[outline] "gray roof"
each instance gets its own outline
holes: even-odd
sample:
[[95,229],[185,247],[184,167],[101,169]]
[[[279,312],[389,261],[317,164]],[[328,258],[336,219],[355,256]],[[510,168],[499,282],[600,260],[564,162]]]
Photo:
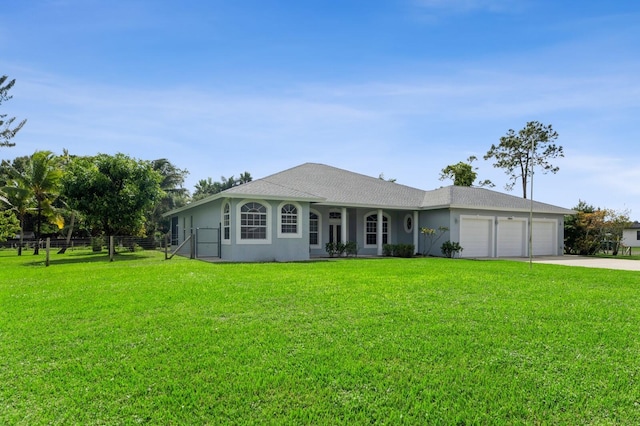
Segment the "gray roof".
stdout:
[[[414,210],[449,208],[485,209],[511,211],[529,211],[531,207],[529,200],[481,188],[450,186],[430,191],[423,190],[317,163],[306,163],[278,173],[240,185],[167,213],[165,216],[221,198],[253,198],[304,201],[326,205]],[[573,214],[572,210],[534,201],[533,208],[536,213]]]
[[[312,194],[320,199],[319,203],[327,205],[380,207],[385,208],[418,208],[424,196],[424,191],[403,185],[329,166],[315,163],[306,163],[301,165],[266,177],[260,180],[281,188],[288,188],[307,194]],[[229,195],[241,193],[245,191],[253,191],[252,185],[260,181],[254,181],[247,184],[238,186],[224,192]]]
[[[449,208],[469,208],[490,210],[519,211],[531,211],[531,200],[482,188],[455,186],[448,186],[442,188],[430,191],[425,191],[424,196],[424,200],[421,206],[424,209]],[[574,211],[560,207],[540,202],[533,200],[533,210],[537,213],[570,214],[574,214]]]

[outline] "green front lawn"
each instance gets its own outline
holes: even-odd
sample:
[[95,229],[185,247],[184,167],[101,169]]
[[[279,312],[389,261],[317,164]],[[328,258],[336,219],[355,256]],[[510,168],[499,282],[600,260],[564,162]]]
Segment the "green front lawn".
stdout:
[[51,267],[44,267],[44,256],[16,256],[14,251],[0,251],[0,424],[370,424],[638,424],[640,418],[640,274],[636,272],[589,269],[505,261],[480,261],[432,258],[406,259],[364,259],[282,264],[214,264],[180,258],[165,261],[160,253],[144,252],[120,255],[112,264],[103,255],[75,252],[52,256]]

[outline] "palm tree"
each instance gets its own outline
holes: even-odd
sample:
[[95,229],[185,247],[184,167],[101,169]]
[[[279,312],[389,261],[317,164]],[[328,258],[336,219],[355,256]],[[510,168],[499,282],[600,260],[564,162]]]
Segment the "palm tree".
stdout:
[[170,210],[186,205],[189,200],[189,190],[183,187],[184,181],[189,172],[185,169],[179,169],[167,159],[163,158],[151,161],[151,167],[161,175],[160,187],[164,194],[155,204],[154,208],[149,214],[146,233],[149,238],[153,238],[156,231],[160,231],[164,233],[169,231],[169,220],[162,218],[162,214]]
[[210,176],[206,179],[200,179],[195,185],[195,189],[193,195],[193,201],[195,201],[220,192],[223,190],[220,182],[214,182]]
[[[21,239],[24,229],[24,218],[28,210],[36,210],[36,224],[34,232],[36,241],[40,240],[43,219],[55,217],[55,212],[52,204],[59,195],[61,187],[62,170],[59,166],[58,158],[51,151],[36,151],[29,159],[24,170],[20,171],[11,166],[10,171],[11,178],[5,190],[10,201],[14,199],[12,204],[17,211],[20,218],[22,230]],[[39,245],[35,244],[34,254],[39,254]]]
[[3,187],[3,190],[6,195],[6,203],[10,205],[11,209],[15,211],[19,219],[20,233],[20,239],[18,247],[18,255],[20,256],[22,253],[25,220],[29,210],[31,195],[29,190],[21,185],[23,183],[17,180],[9,181],[7,186]]
[[245,171],[245,172],[241,174],[239,178],[236,182],[238,183],[236,184],[242,184],[247,183],[252,181],[252,178],[249,172]]

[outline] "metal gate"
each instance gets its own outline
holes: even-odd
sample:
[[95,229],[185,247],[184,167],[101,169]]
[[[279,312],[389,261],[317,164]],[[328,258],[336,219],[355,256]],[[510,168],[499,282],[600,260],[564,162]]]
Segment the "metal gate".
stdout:
[[203,258],[220,257],[220,245],[221,241],[220,236],[220,228],[196,228],[195,237],[195,258]]

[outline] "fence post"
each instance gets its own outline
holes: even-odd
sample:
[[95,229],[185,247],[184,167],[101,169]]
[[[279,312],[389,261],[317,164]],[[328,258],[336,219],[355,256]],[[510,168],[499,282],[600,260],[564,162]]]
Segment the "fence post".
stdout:
[[47,237],[46,240],[46,250],[45,248],[46,255],[46,259],[45,263],[47,267],[50,265],[50,237]]
[[164,249],[165,255],[165,260],[169,259],[168,258],[168,249],[169,239],[168,234],[165,234],[164,239],[164,245],[165,251]]
[[111,263],[114,259],[114,236],[112,235],[110,236],[109,237],[109,256]]

